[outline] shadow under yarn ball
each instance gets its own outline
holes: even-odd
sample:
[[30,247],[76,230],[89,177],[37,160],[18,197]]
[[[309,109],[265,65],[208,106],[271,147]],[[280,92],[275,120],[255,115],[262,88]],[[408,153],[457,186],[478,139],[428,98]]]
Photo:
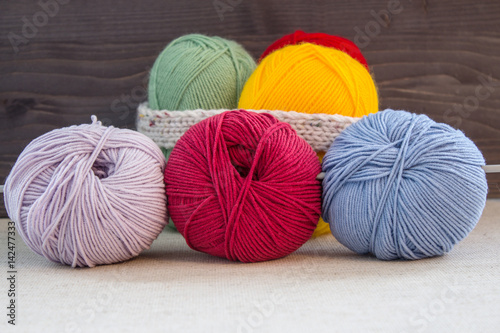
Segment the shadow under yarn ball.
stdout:
[[333,235],[343,244],[357,253],[371,253],[380,259],[417,259],[440,255],[450,251],[455,244],[467,236],[479,220],[486,202],[487,188],[485,173],[481,167],[485,162],[482,155],[473,142],[462,133],[446,124],[437,123],[426,116],[413,114],[403,111],[386,110],[365,117],[342,132],[329,149],[323,160],[323,170],[326,174],[323,183],[323,199],[322,216],[330,225]]
[[198,251],[235,261],[254,262],[275,259],[288,255],[300,247],[311,237],[319,218],[321,202],[321,183],[315,178],[321,170],[319,161],[310,145],[293,130],[290,125],[279,121],[271,115],[239,110],[226,112],[206,119],[190,128],[177,143],[173,150],[165,171],[165,180],[169,215],[189,246]]
[[164,158],[160,150],[153,141],[142,134],[131,130],[102,126],[93,116],[93,125],[86,124],[53,130],[33,140],[19,156],[6,181],[5,188],[5,205],[9,216],[16,224],[16,229],[28,247],[50,260],[75,267],[93,266],[121,262],[136,256],[151,245],[167,223],[165,186],[163,182]]

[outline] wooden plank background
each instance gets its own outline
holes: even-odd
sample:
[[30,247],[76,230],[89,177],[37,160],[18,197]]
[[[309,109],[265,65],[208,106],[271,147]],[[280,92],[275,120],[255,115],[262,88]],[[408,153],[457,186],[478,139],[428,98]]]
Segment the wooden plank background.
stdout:
[[[274,40],[297,29],[313,32],[320,31],[350,38],[358,44],[370,64],[379,89],[381,109],[388,107],[427,114],[435,120],[446,122],[464,131],[481,149],[489,164],[500,163],[500,2],[496,0],[425,0],[421,1],[399,0],[355,0],[264,0],[176,1],[154,0],[129,1],[89,0],[42,0],[47,6],[43,7],[36,1],[0,1],[0,184],[4,181],[18,155],[30,140],[54,128],[88,122],[92,113],[114,126],[134,128],[135,106],[147,98],[145,89],[148,72],[157,55],[169,41],[183,34],[196,32],[234,39],[244,45],[255,58]],[[488,176],[491,197],[500,197],[500,174]],[[0,216],[6,216],[1,197]]]

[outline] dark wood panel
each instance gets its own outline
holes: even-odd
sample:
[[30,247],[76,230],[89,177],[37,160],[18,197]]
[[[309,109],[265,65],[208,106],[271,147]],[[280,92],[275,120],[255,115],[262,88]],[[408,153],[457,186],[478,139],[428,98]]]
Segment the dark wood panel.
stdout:
[[[357,42],[370,64],[379,88],[381,106],[427,114],[435,120],[446,122],[464,131],[479,146],[489,163],[500,163],[500,2],[464,0],[420,1],[401,0],[399,6],[391,7],[392,1],[369,0],[313,1],[283,0],[233,1],[168,1],[150,0],[117,2],[108,0],[76,1],[59,1],[68,3],[49,8],[49,15],[45,15],[40,5],[32,1],[0,1],[0,182],[3,183],[15,159],[29,141],[51,129],[89,121],[92,114],[115,126],[134,128],[135,106],[146,98],[145,89],[148,72],[156,56],[169,41],[183,34],[197,32],[234,39],[243,44],[256,59],[267,45],[284,34],[300,29],[342,35]],[[490,197],[500,197],[499,175],[489,175]],[[16,53],[8,35],[15,34],[24,40]],[[23,26],[27,26],[37,18],[40,26],[23,37]],[[226,7],[217,9],[214,4],[226,3]]]
[[7,217],[7,213],[4,205],[4,198],[3,194],[4,193],[0,194],[0,198],[1,202],[0,207],[0,217]]

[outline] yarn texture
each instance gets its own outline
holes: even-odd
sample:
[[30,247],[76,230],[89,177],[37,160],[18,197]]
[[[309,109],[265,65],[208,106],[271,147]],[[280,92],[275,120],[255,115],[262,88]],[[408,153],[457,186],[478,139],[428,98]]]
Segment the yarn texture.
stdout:
[[259,109],[293,111],[308,113],[316,113],[339,114],[352,117],[358,117],[378,111],[378,99],[375,84],[367,69],[356,60],[344,52],[331,48],[308,43],[296,45],[290,45],[271,53],[263,59],[246,83],[237,106],[244,109]]
[[[206,109],[235,109],[244,84],[256,67],[255,62],[243,47],[236,42],[219,37],[211,37],[199,34],[190,34],[175,39],[160,53],[151,70],[148,91],[149,106],[156,110],[183,110]],[[162,147],[162,152],[168,162],[172,149]],[[171,221],[169,226],[173,227]]]
[[[318,113],[335,114],[352,117],[358,117],[378,111],[378,98],[375,84],[368,70],[366,61],[354,43],[340,37],[320,33],[314,34],[308,34],[298,31],[293,34],[285,36],[268,47],[262,56],[260,64],[246,83],[239,101],[239,108],[293,111],[311,114]],[[313,237],[329,234],[329,227],[321,218]],[[318,157],[322,157],[327,148],[319,152]]]
[[179,110],[236,108],[240,94],[246,81],[256,67],[254,60],[238,43],[219,37],[210,37],[198,34],[189,34],[173,40],[161,53],[156,60],[151,71],[148,89],[150,107],[157,110]]
[[120,262],[132,258],[151,245],[167,222],[165,186],[163,182],[164,158],[159,148],[149,138],[135,131],[102,126],[93,116],[93,123],[53,130],[32,141],[19,156],[6,181],[5,188],[5,205],[9,216],[16,224],[16,229],[29,248],[50,260],[75,267],[93,266]]
[[[159,146],[163,149],[170,151],[176,144],[179,139],[194,125],[209,117],[229,111],[224,109],[218,110],[190,110],[182,111],[152,110],[147,103],[143,103],[138,107],[137,112],[136,124],[137,130],[150,138]],[[297,133],[301,137],[317,152],[325,152],[331,145],[336,137],[348,126],[360,119],[336,114],[309,114],[290,111],[268,110],[250,110],[256,113],[268,113],[280,121],[288,123]]]
[[448,252],[474,228],[482,213],[486,202],[487,188],[485,173],[481,167],[485,162],[482,155],[473,142],[462,133],[445,124],[436,123],[425,115],[417,115],[402,111],[386,110],[365,117],[342,132],[325,155],[323,162],[323,170],[326,174],[323,183],[323,217],[330,225],[333,235],[343,244],[357,253],[371,253],[382,260],[403,259],[417,259],[441,255]]
[[339,36],[330,35],[325,33],[306,33],[300,30],[298,30],[293,33],[282,37],[269,46],[260,57],[259,62],[264,58],[271,53],[288,45],[295,45],[303,43],[309,43],[328,47],[343,51],[362,64],[365,68],[369,68],[366,60],[357,46],[351,41]]
[[290,125],[279,121],[269,114],[239,110],[225,112],[206,119],[191,127],[175,146],[165,170],[165,179],[169,213],[177,228],[192,249],[234,261],[255,262],[280,258],[293,252],[309,239],[318,221],[321,203],[321,183],[315,178],[322,168],[310,145],[296,134]]

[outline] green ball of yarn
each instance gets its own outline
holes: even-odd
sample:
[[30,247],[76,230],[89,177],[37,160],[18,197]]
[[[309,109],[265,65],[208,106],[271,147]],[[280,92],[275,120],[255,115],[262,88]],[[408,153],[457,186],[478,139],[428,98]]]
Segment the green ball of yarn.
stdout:
[[[149,107],[155,110],[175,110],[179,111],[201,109],[236,109],[244,85],[256,67],[255,61],[242,46],[235,42],[219,37],[210,37],[199,34],[190,34],[175,39],[160,53],[151,70],[148,89]],[[165,157],[168,161],[172,149],[162,148]],[[170,219],[169,226],[175,230],[175,227]]]
[[245,83],[256,67],[255,61],[242,46],[235,42],[219,37],[210,37],[199,34],[189,34],[173,40],[161,53],[156,60],[151,71],[148,90],[150,108],[160,110],[176,110],[213,109],[236,109],[241,92]]

